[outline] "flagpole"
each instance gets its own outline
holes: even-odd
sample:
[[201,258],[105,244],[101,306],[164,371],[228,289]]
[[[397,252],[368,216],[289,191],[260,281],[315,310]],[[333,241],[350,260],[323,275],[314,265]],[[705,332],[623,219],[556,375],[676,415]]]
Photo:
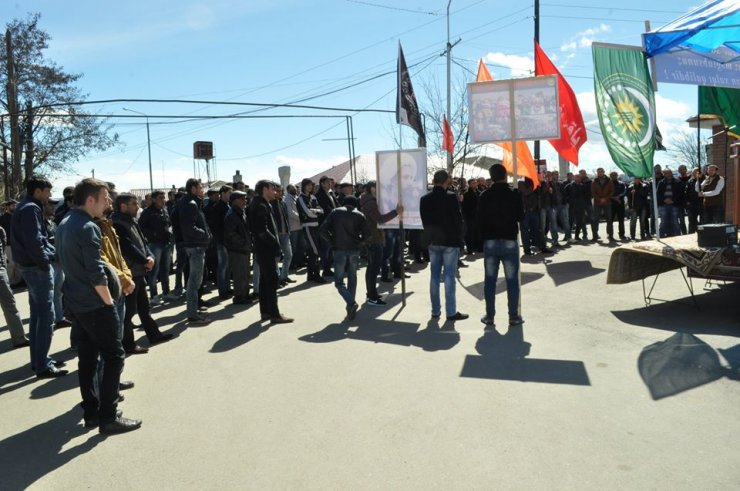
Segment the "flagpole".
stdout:
[[512,148],[512,169],[514,180],[514,185],[516,186],[518,182],[517,142],[515,138],[516,133],[515,110],[514,106],[515,100],[514,96],[513,85],[511,81],[509,81],[509,101],[510,121],[510,125]]
[[[398,215],[399,221],[399,235],[397,240],[400,240],[401,269],[400,273],[401,279],[402,307],[406,307],[406,292],[404,259],[405,249],[405,243],[403,219],[403,215],[402,213]],[[399,123],[399,147],[397,153],[397,176],[398,198],[398,204],[403,207],[402,187],[401,164],[402,136],[402,125]]]

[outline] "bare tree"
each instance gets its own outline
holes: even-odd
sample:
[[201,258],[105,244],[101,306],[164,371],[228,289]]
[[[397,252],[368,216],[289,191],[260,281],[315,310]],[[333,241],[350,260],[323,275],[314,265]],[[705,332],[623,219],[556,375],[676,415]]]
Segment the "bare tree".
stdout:
[[682,131],[668,143],[668,153],[675,158],[679,162],[685,165],[690,169],[704,166],[707,162],[706,149],[702,143],[701,148],[697,149],[697,143],[696,132]]

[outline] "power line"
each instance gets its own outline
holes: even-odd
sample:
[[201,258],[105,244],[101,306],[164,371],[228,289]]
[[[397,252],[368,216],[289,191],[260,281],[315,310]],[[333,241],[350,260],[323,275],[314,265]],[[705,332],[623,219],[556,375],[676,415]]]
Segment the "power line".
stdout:
[[[636,22],[643,23],[645,20],[631,19],[617,19],[613,18],[593,17],[571,16],[545,15],[541,15],[542,18],[574,19],[583,20],[591,20],[611,22]],[[666,24],[670,21],[652,21],[658,24]]]
[[346,2],[373,7],[397,11],[419,14],[430,15],[435,16],[439,15],[439,12],[429,11],[424,11],[404,8],[385,5],[364,1],[357,0],[345,0]]
[[617,7],[601,7],[585,5],[545,3],[541,6],[546,6],[570,8],[576,8],[597,10],[616,11],[624,11],[643,12],[656,13],[679,14],[683,14],[686,12],[682,11],[661,10],[653,9],[625,8]]

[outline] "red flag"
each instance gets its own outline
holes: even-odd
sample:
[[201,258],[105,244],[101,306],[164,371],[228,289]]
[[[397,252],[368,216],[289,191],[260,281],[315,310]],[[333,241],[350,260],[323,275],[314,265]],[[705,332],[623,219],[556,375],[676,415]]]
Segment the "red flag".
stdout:
[[447,119],[446,120],[446,114],[443,119],[443,142],[442,146],[448,153],[453,154],[454,152],[454,139],[452,131]]
[[578,166],[578,150],[587,140],[587,133],[581,112],[574,92],[563,76],[543,51],[537,42],[535,42],[535,72],[536,76],[549,75],[557,75],[558,79],[559,101],[561,108],[561,138],[548,141],[561,156]]
[[[517,160],[517,173],[522,177],[528,177],[533,180],[535,189],[539,186],[539,177],[536,171],[533,157],[526,142],[521,141],[516,142]],[[499,146],[503,149],[503,164],[509,173],[513,174],[513,146],[511,142],[500,142],[495,144]],[[493,78],[482,59],[479,62],[476,82],[480,82],[493,81]]]

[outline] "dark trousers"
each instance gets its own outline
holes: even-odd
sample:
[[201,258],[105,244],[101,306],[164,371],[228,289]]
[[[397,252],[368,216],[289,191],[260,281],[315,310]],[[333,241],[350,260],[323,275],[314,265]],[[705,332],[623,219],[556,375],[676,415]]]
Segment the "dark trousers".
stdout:
[[[101,423],[112,422],[115,418],[119,393],[119,384],[125,355],[121,340],[119,326],[120,321],[115,306],[105,306],[90,312],[82,312],[72,313],[74,323],[80,326],[78,350],[78,373],[84,416],[87,420],[98,415]],[[100,378],[96,381],[99,363],[103,363],[105,368]]]
[[705,206],[702,215],[701,224],[709,224],[724,223],[724,208],[721,206]]
[[399,229],[385,229],[385,243],[383,257],[383,262],[381,268],[381,273],[383,278],[390,278],[392,274],[398,277],[402,274],[402,254],[401,249],[402,245],[400,233]]
[[378,275],[380,271],[383,258],[383,246],[380,244],[372,244],[368,246],[367,253],[368,262],[365,275],[366,289],[366,295],[368,299],[375,299],[379,298],[377,287]]
[[700,216],[701,218],[702,211],[701,207],[691,206],[687,207],[688,217],[688,233],[692,234],[696,232],[699,221]]
[[533,245],[544,248],[544,239],[540,232],[540,217],[539,210],[534,210],[532,211],[526,211],[521,225],[521,231],[522,243],[524,251],[528,253],[531,252],[531,246]]
[[465,242],[468,255],[471,254],[480,250],[481,250],[481,246],[480,241],[478,237],[478,229],[476,225],[475,215],[470,216],[465,216]]
[[150,307],[149,298],[147,292],[145,277],[133,277],[135,287],[134,292],[126,297],[126,308],[124,322],[124,330],[122,343],[126,351],[132,351],[135,347],[133,327],[132,317],[138,313],[141,325],[150,341],[154,340],[160,333],[158,326],[150,314]]
[[624,203],[621,199],[619,202],[612,202],[612,223],[615,219],[618,223],[618,229],[619,237],[622,238],[625,236],[625,224],[624,226],[625,218],[625,208]]
[[251,267],[249,253],[241,253],[230,251],[228,253],[229,263],[233,280],[234,296],[234,301],[246,300],[249,295]]
[[319,240],[317,227],[303,227],[307,255],[307,259],[306,263],[308,280],[319,276],[319,266],[318,262],[319,258]]
[[637,239],[636,233],[636,229],[637,223],[639,220],[640,228],[640,237],[644,239],[649,235],[648,224],[648,209],[644,207],[637,209],[630,209],[630,236],[633,240]]
[[260,270],[259,287],[259,296],[260,312],[262,316],[276,317],[280,315],[277,300],[278,277],[277,268],[277,261],[273,252],[267,252],[255,251],[255,261],[258,265]]
[[598,238],[599,221],[602,214],[604,215],[605,220],[607,224],[607,234],[609,238],[613,238],[612,211],[611,205],[593,205],[593,210],[594,210],[592,223],[591,224],[593,239]]
[[587,229],[587,212],[585,207],[570,204],[569,217],[573,222],[575,229],[575,238],[579,239],[581,234],[583,234],[583,238],[587,239],[588,234]]

